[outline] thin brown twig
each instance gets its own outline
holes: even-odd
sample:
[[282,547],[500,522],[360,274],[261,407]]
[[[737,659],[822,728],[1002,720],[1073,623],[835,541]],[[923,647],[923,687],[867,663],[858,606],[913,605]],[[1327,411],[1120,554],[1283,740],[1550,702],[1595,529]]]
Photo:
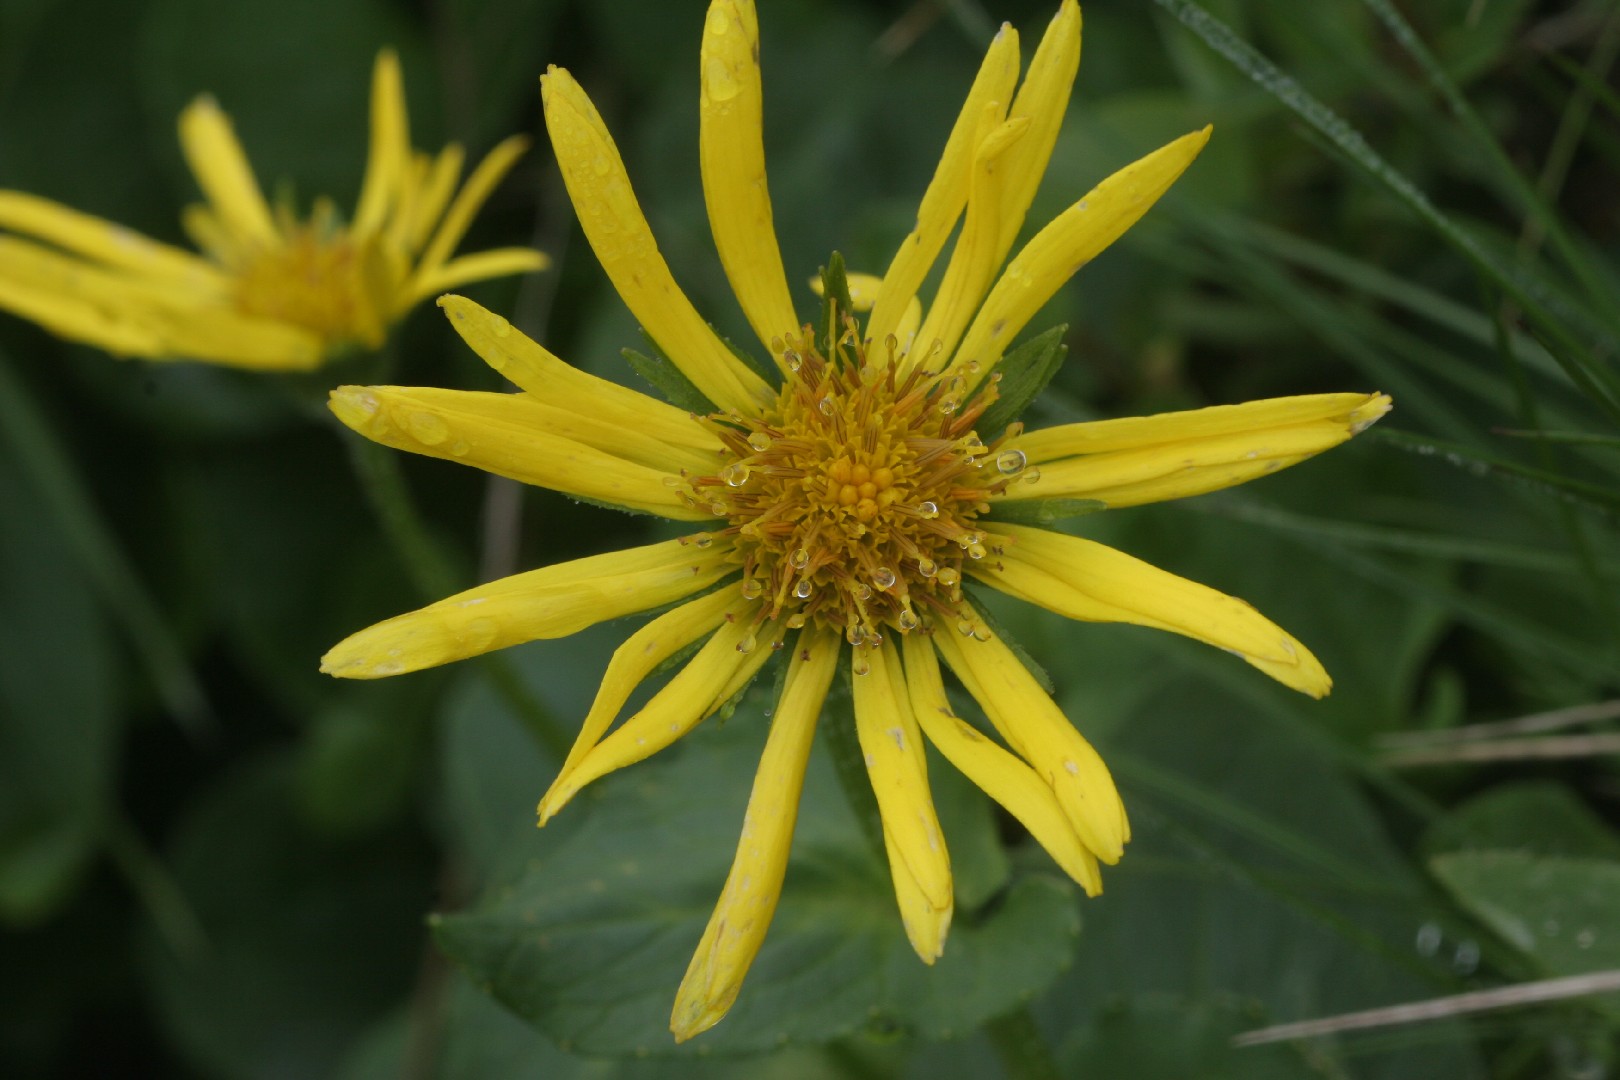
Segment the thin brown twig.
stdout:
[[1244,1047],[1449,1018],[1487,1011],[1553,1002],[1605,992],[1620,991],[1620,968],[1591,973],[1530,982],[1304,1021],[1293,1022],[1254,1030],[1233,1036],[1233,1046]]
[[1611,699],[1528,715],[1507,720],[1472,724],[1440,730],[1391,733],[1380,737],[1378,741],[1383,749],[1390,750],[1464,742],[1484,741],[1502,736],[1522,735],[1560,730],[1565,728],[1620,719],[1620,699]]
[[1379,758],[1383,764],[1398,768],[1462,763],[1568,759],[1620,754],[1620,732],[1588,735],[1552,736],[1468,742],[1428,747],[1414,747],[1387,751]]

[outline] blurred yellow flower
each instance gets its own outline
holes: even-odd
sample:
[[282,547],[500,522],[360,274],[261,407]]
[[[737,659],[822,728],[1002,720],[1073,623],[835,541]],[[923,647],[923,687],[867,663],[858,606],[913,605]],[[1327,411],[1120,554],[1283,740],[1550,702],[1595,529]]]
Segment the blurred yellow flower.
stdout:
[[[411,671],[671,604],[615,651],[576,743],[539,807],[542,824],[591,781],[664,748],[736,696],[779,649],[788,663],[730,876],[677,996],[671,1027],[679,1040],[708,1029],[729,1010],[778,903],[815,722],[847,646],[857,732],[882,818],[894,888],[907,935],[925,963],[940,956],[954,908],[949,856],[929,792],[923,738],[1020,821],[1088,894],[1101,890],[1098,863],[1118,860],[1130,831],[1107,767],[961,591],[966,577],[1076,619],[1146,624],[1215,644],[1312,697],[1327,693],[1330,679],[1308,649],[1247,605],[1088,540],[1008,520],[1041,500],[1080,499],[1111,508],[1194,495],[1258,478],[1343,442],[1388,410],[1383,394],[1325,394],[1024,432],[1016,422],[981,438],[975,427],[997,398],[1004,348],[1073,272],[1127,230],[1195,159],[1210,131],[1192,132],[1116,173],[1039,231],[1000,274],[1056,140],[1080,54],[1080,9],[1064,0],[1018,89],[1018,36],[1005,25],[988,50],[909,234],[882,277],[852,277],[853,303],[867,318],[812,328],[796,317],[773,230],[763,162],[757,28],[752,0],[712,0],[702,45],[701,166],[709,217],[722,263],[747,318],[775,361],[779,388],[737,358],[686,299],[658,251],[615,146],[589,99],[565,70],[543,78],[544,114],[566,184],[589,243],[632,314],[715,411],[700,417],[571,368],[493,314],[458,296],[439,301],[468,345],[524,391],[513,395],[402,387],[342,387],[331,396],[335,414],[365,437],[589,499],[708,526],[679,539],[535,570],[478,587],[354,634],[326,654],[324,671],[363,679]],[[634,715],[609,731],[635,687],[668,658],[701,641],[690,661]],[[944,688],[940,657],[984,710],[1000,742],[955,715]],[[961,230],[926,314],[916,293],[961,219]]]
[[226,114],[206,95],[185,108],[178,123],[183,152],[207,202],[185,208],[182,223],[203,256],[155,241],[126,228],[23,192],[0,191],[0,231],[0,270],[0,306],[61,336],[122,355],[161,359],[187,358],[258,370],[309,370],[346,346],[379,347],[395,322],[422,299],[468,282],[545,268],[547,256],[528,248],[506,248],[451,258],[479,208],[528,145],[522,136],[504,140],[481,162],[458,192],[464,151],[452,143],[433,158],[411,148],[399,63],[391,50],[382,51],[373,72],[369,157],[355,217],[345,224],[330,199],[318,199],[308,220],[299,220],[288,206],[267,204]]

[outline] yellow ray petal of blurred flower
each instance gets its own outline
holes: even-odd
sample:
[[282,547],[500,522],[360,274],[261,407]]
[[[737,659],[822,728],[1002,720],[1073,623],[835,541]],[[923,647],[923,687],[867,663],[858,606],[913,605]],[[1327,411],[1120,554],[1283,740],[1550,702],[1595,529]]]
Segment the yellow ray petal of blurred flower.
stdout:
[[464,151],[452,144],[432,158],[411,148],[399,62],[390,49],[377,57],[372,80],[370,150],[353,220],[344,224],[331,200],[317,198],[307,219],[267,202],[228,117],[209,96],[200,97],[183,111],[179,120],[180,148],[205,200],[184,210],[181,222],[201,253],[193,253],[26,192],[0,191],[0,308],[55,333],[120,355],[162,360],[189,359],[263,371],[312,369],[343,349],[380,347],[391,327],[421,300],[460,284],[546,268],[549,259],[538,251],[517,247],[453,256],[475,215],[527,146],[527,139],[512,136],[495,147],[457,192]]
[[[778,649],[789,662],[730,875],[678,993],[670,1028],[685,1040],[718,1023],[736,998],[777,904],[788,859],[806,757],[834,664],[846,656],[854,682],[854,724],[879,809],[897,905],[914,950],[929,963],[944,950],[954,904],[948,847],[931,798],[923,740],[1016,817],[1089,896],[1102,891],[1100,864],[1118,861],[1131,834],[1127,814],[1104,761],[962,593],[966,577],[1078,620],[1131,622],[1179,633],[1233,652],[1272,678],[1314,697],[1329,691],[1329,677],[1305,646],[1245,604],[1094,542],[1006,519],[1022,502],[1054,496],[1114,507],[1185,497],[1263,476],[1345,441],[1388,411],[1383,394],[1326,394],[1031,431],[977,429],[997,397],[1005,348],[1064,281],[1139,219],[1199,154],[1210,129],[1192,132],[1106,179],[1008,259],[1058,133],[1079,59],[1080,9],[1062,0],[1020,87],[1017,35],[1004,26],[990,46],[917,214],[883,276],[849,274],[850,310],[826,337],[793,311],[765,180],[757,20],[752,0],[712,0],[704,30],[699,76],[702,184],[721,266],[781,379],[775,386],[733,354],[674,281],[603,119],[570,74],[554,67],[541,81],[551,140],[586,237],[621,297],[668,359],[715,408],[695,415],[569,367],[500,317],[458,296],[440,299],[458,334],[522,390],[512,395],[387,387],[343,387],[333,393],[333,411],[360,434],[400,449],[466,463],[580,497],[705,526],[674,541],[520,574],[360,631],[327,654],[325,670],[351,678],[413,670],[524,640],[557,636],[618,614],[668,607],[615,651],[572,752],[539,806],[542,825],[590,782],[666,747],[738,694]],[[642,679],[690,645],[698,650],[644,706],[613,726]],[[954,713],[942,678],[946,666],[981,707],[993,735]],[[931,300],[918,294],[953,234],[957,237]]]

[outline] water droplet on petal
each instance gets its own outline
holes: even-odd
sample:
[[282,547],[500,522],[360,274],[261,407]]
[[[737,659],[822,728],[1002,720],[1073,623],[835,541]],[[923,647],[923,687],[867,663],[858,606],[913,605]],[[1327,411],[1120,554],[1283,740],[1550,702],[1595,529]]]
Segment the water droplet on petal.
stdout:
[[998,471],[1005,475],[1011,475],[1023,469],[1026,463],[1026,456],[1022,450],[1008,450],[997,456],[996,463]]
[[908,632],[917,628],[920,624],[920,620],[913,610],[907,609],[903,609],[897,617],[897,623],[900,629],[904,632]]
[[800,599],[805,599],[809,598],[813,590],[812,582],[807,578],[802,578],[796,585],[793,591],[795,596]]
[[741,595],[746,599],[755,599],[762,595],[764,588],[763,583],[757,578],[749,578],[742,582],[741,589]]
[[885,590],[892,588],[897,579],[895,573],[887,567],[880,567],[873,573],[873,580],[878,589]]
[[818,404],[818,410],[825,416],[831,417],[835,410],[835,405],[831,396],[821,398]]
[[707,532],[699,532],[688,537],[689,542],[700,548],[706,548],[712,545],[713,541],[713,535]]
[[866,676],[870,671],[870,661],[865,648],[857,648],[852,658],[851,670],[855,676]]
[[786,625],[791,629],[798,629],[803,627],[807,620],[805,615],[801,612],[797,612],[786,619]]
[[1437,953],[1443,937],[1441,928],[1434,922],[1425,922],[1418,929],[1414,944],[1415,948],[1419,955],[1426,957],[1432,957]]
[[864,602],[870,599],[873,594],[872,587],[863,582],[856,582],[850,589],[853,596],[860,602]]
[[1037,467],[1029,467],[1024,472],[1022,476],[1023,481],[1029,484],[1033,484],[1039,481],[1041,477],[1041,470]]
[[768,435],[763,432],[754,432],[747,439],[749,446],[757,452],[764,452],[770,448],[772,441]]
[[966,549],[967,555],[972,559],[976,560],[984,558],[987,553],[987,548],[981,543],[975,542],[968,545]]
[[449,438],[450,432],[447,423],[437,414],[424,411],[414,411],[406,415],[406,426],[412,436],[420,443],[431,446],[441,444]]
[[932,519],[938,517],[939,513],[939,509],[936,503],[932,501],[925,501],[919,504],[918,509],[919,513],[925,518]]
[[952,587],[959,583],[960,579],[960,574],[956,569],[947,566],[939,569],[937,576],[937,580],[942,584],[948,587]]
[[937,564],[934,560],[924,557],[918,560],[917,568],[919,575],[925,578],[930,578],[934,577],[938,570]]
[[793,551],[789,558],[790,565],[795,569],[804,569],[808,564],[810,558],[809,553],[806,549],[801,547]]
[[755,648],[756,640],[754,633],[749,633],[736,644],[736,651],[740,653],[747,654]]

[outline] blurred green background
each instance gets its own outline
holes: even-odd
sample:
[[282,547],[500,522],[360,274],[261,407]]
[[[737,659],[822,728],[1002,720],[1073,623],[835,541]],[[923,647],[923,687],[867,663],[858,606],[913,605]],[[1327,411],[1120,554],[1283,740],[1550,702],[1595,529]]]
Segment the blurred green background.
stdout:
[[[1605,707],[1464,739],[1460,726],[1604,702],[1620,677],[1615,544],[1620,113],[1611,78],[1620,20],[1611,0],[1425,0],[1393,7],[1377,0],[1091,0],[1076,91],[1031,228],[1133,157],[1209,121],[1215,140],[1159,209],[1055,299],[1033,329],[1067,323],[1070,359],[1030,422],[1142,413],[1298,392],[1386,390],[1397,411],[1370,435],[1280,476],[1222,495],[1080,519],[1076,530],[1250,601],[1313,647],[1337,680],[1332,698],[1310,703],[1218,652],[1142,629],[1077,625],[1008,605],[996,614],[1053,676],[1060,703],[1116,771],[1137,837],[1098,901],[1083,901],[970,786],[935,768],[962,905],[944,962],[926,970],[909,955],[886,883],[817,751],[778,922],[731,1018],[677,1052],[663,1029],[675,987],[725,875],[763,733],[764,692],[652,761],[610,778],[541,833],[531,811],[625,624],[385,683],[341,684],[316,672],[318,655],[346,633],[443,593],[390,540],[356,471],[351,439],[320,407],[326,388],[370,376],[363,357],[294,380],[111,359],[0,315],[0,1075],[15,1077],[383,1078],[948,1077],[1604,1077],[1620,1067],[1616,995],[1236,1050],[1235,1032],[1528,980],[1620,968],[1620,775]],[[476,155],[513,130],[538,138],[463,247],[531,242],[554,255],[555,272],[468,290],[580,367],[633,384],[618,350],[641,340],[576,230],[540,126],[536,77],[549,62],[570,67],[606,114],[675,276],[724,334],[747,341],[704,222],[696,154],[698,0],[3,0],[0,4],[0,181],[173,240],[193,188],[174,139],[178,110],[206,90],[228,110],[267,191],[352,206],[364,158],[369,67],[384,44],[402,54],[416,146],[463,140]],[[994,24],[1011,20],[1030,53],[1054,6],[1045,0],[761,0],[767,158],[789,279],[804,282],[835,248],[857,269],[880,271],[901,238]],[[405,483],[454,586],[663,534],[661,527],[437,462],[401,459]],[[398,382],[475,389],[501,386],[428,306],[397,328]]]

